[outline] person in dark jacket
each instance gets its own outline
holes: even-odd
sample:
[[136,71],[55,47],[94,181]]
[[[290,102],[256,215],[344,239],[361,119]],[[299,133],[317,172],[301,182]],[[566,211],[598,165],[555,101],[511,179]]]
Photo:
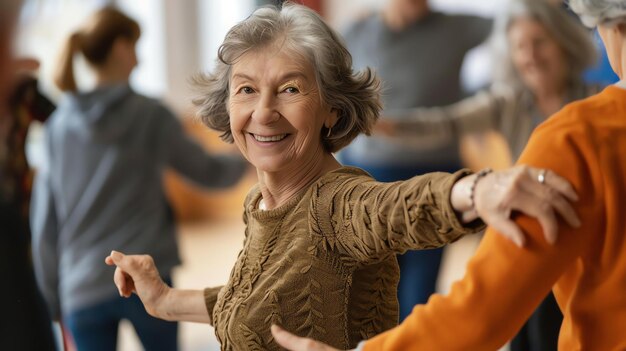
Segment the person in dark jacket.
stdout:
[[0,321],[0,350],[44,351],[56,350],[50,324],[44,303],[37,289],[29,252],[29,232],[27,216],[29,193],[29,170],[24,159],[24,137],[31,118],[45,118],[52,108],[41,95],[36,94],[36,86],[29,82],[22,83],[19,90],[14,85],[17,76],[15,60],[11,52],[13,31],[21,1],[13,0],[0,1],[0,274],[4,285],[0,292],[0,308],[3,312],[3,317]]

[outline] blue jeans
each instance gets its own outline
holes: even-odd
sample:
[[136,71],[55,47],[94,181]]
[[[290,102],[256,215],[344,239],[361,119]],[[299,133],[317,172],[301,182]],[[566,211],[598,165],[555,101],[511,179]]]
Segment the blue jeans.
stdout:
[[[402,255],[398,255],[398,261],[400,269],[400,278],[398,286],[398,296],[400,321],[404,320],[411,312],[415,305],[426,303],[430,295],[434,294],[443,252],[443,248],[425,250],[409,251]],[[390,182],[409,179],[417,175],[438,171],[445,172],[454,172],[461,168],[460,165],[450,165],[446,167],[429,167],[425,165],[420,165],[403,167],[395,166],[388,167],[364,165],[346,156],[341,159],[345,165],[352,165],[364,169],[378,181],[385,182]]]
[[[163,351],[177,350],[178,339],[177,341],[178,323],[163,321],[148,315],[139,298],[133,294],[129,299],[117,297],[94,306],[79,310],[64,317],[64,322],[71,332],[78,351],[111,351],[116,349],[119,322],[123,319],[130,321],[146,351]],[[171,285],[171,281],[165,278],[166,284]]]

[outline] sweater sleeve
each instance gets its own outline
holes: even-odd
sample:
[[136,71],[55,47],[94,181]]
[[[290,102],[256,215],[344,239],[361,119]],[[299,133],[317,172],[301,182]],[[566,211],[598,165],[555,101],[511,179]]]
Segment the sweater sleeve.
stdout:
[[165,143],[166,163],[183,176],[201,186],[213,188],[222,188],[232,186],[236,184],[242,176],[247,168],[247,164],[244,159],[238,156],[216,155],[209,154],[185,132],[181,124],[172,113],[163,106],[159,106],[158,112],[161,123],[160,129],[165,137],[157,142]]
[[213,312],[217,299],[219,293],[223,287],[224,286],[219,286],[221,287],[216,287],[208,288],[204,289],[204,297],[205,303],[209,317],[209,323],[210,325],[214,325],[213,316]]
[[465,133],[481,132],[490,129],[498,129],[503,112],[501,107],[507,103],[507,95],[490,90],[481,92],[450,105],[442,107],[422,107],[400,112],[390,112],[396,115],[405,115],[401,118],[396,118],[395,128],[397,136],[404,143],[416,144],[414,143],[433,144],[433,138],[439,138],[449,135],[454,136]]
[[515,334],[559,278],[591,243],[591,234],[596,235],[603,231],[602,225],[603,211],[602,203],[601,180],[592,147],[576,145],[589,138],[583,136],[571,137],[562,131],[562,126],[554,127],[547,126],[536,131],[519,162],[541,168],[548,168],[565,177],[572,183],[581,198],[575,205],[583,226],[575,230],[564,223],[560,223],[558,242],[553,246],[546,243],[540,226],[536,221],[525,216],[516,217],[516,222],[527,233],[527,245],[521,249],[489,228],[474,258],[470,260],[465,277],[459,282],[455,283],[447,296],[435,295],[424,305],[416,306],[411,314],[401,325],[366,342],[364,350],[496,350]]
[[35,177],[30,208],[30,221],[32,236],[33,263],[37,282],[49,309],[51,318],[57,321],[61,316],[61,310],[58,289],[59,280],[58,265],[59,260],[58,253],[58,227],[56,210],[49,176],[46,170],[41,170]]
[[[391,183],[380,183],[367,176],[350,177],[341,182],[334,182],[332,186],[325,189],[321,187],[317,201],[317,210],[321,232],[335,234],[326,238],[331,246],[337,245],[346,260],[361,264],[370,264],[385,258],[391,254],[404,252],[411,249],[420,249],[437,248],[454,241],[466,234],[478,232],[484,227],[480,220],[465,227],[459,220],[450,202],[450,195],[453,184],[469,172],[461,171],[454,174],[434,173],[415,177],[409,180]],[[330,220],[323,220],[330,216]]]

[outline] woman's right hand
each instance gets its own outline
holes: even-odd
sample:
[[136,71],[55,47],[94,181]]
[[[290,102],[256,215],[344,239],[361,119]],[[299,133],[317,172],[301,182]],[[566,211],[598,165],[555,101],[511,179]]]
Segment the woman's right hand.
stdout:
[[543,170],[523,165],[519,165],[512,168],[491,173],[479,180],[475,186],[475,210],[485,223],[497,230],[498,232],[512,240],[519,246],[524,246],[525,236],[523,232],[511,218],[512,211],[517,211],[537,219],[543,230],[546,241],[551,244],[556,243],[558,232],[558,225],[557,214],[564,219],[567,224],[574,228],[578,228],[581,224],[579,219],[573,207],[573,203],[578,201],[578,196],[570,183],[564,178],[549,170]]
[[159,273],[151,256],[145,255],[127,255],[113,250],[110,255],[105,258],[105,263],[111,266],[116,265],[114,277],[114,282],[118,289],[120,296],[128,298],[133,293],[137,294],[141,300],[147,312],[152,316],[163,319],[167,319],[163,306],[165,300],[171,289],[161,278]]

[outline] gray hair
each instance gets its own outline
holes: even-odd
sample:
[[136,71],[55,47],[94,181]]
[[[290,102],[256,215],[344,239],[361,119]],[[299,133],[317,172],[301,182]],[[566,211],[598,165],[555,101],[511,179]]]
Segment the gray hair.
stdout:
[[562,49],[569,68],[570,84],[579,84],[583,71],[594,64],[597,58],[597,52],[591,34],[573,17],[560,7],[543,0],[513,0],[509,2],[504,15],[499,17],[494,27],[494,41],[496,53],[501,63],[495,73],[494,82],[512,85],[518,88],[523,86],[513,66],[507,36],[509,29],[516,19],[523,17],[529,17],[539,22],[550,34]]
[[579,15],[584,24],[589,27],[594,27],[598,25],[610,25],[622,22],[626,22],[626,1],[620,0],[569,0],[569,5],[572,10]]
[[200,95],[192,102],[199,107],[199,116],[204,124],[213,129],[222,133],[221,138],[228,142],[234,142],[230,127],[228,108],[229,87],[232,65],[245,54],[255,49],[267,47],[281,39],[281,43],[304,57],[313,67],[322,102],[337,112],[339,117],[329,136],[325,126],[321,131],[320,137],[327,152],[335,152],[346,146],[357,136],[362,133],[369,135],[379,115],[382,106],[380,100],[380,82],[376,75],[368,68],[360,72],[352,72],[352,58],[339,35],[332,30],[313,10],[301,5],[286,3],[279,9],[272,7],[264,7],[257,10],[249,17],[230,29],[218,51],[218,57],[214,71],[209,74],[202,74],[193,79]]

